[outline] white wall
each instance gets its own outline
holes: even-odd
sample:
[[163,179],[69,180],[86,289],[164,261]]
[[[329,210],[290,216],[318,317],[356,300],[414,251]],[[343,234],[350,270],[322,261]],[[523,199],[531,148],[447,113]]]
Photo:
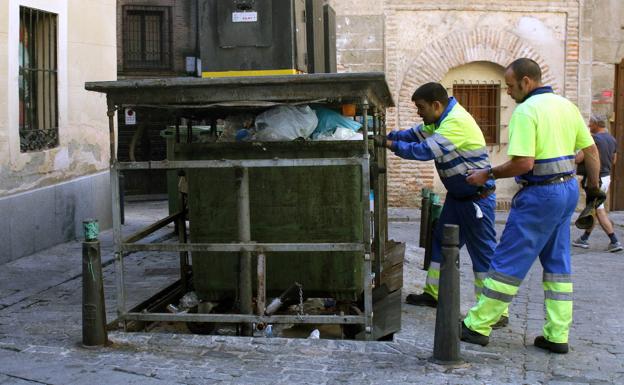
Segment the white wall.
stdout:
[[[115,28],[116,2],[112,0],[7,0],[0,2],[0,58],[0,139],[0,196],[5,196],[57,183],[103,170],[108,167],[108,130],[105,97],[84,90],[84,82],[90,80],[114,80],[116,76],[116,33]],[[21,5],[57,14],[58,30],[58,94],[59,146],[52,149],[29,153],[21,153],[19,143],[19,120],[18,77],[19,9]]]

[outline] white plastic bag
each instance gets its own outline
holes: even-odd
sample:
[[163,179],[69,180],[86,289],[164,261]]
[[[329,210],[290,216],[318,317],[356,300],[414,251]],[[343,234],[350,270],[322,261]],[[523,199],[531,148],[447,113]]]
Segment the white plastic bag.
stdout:
[[255,123],[256,131],[253,140],[262,141],[290,141],[299,138],[308,138],[316,128],[318,121],[316,114],[309,106],[299,106],[285,105],[273,108],[262,113],[256,117]]
[[338,127],[333,134],[329,135],[319,135],[316,140],[329,141],[355,140],[363,140],[363,134],[359,132],[354,132],[351,128]]

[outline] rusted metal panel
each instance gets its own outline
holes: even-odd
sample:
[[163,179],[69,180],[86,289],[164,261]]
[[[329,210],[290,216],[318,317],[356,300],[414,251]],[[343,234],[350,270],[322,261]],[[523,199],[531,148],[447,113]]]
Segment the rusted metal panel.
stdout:
[[[368,199],[361,201],[361,165],[350,166],[249,168],[249,188],[252,241],[262,243],[278,242],[295,243],[346,243],[361,244],[363,235],[363,206],[368,210]],[[266,285],[268,295],[273,296],[281,292],[295,281],[302,283],[305,295],[341,298],[355,300],[362,291],[361,273],[364,269],[361,253],[356,251],[295,251],[276,253],[267,250]],[[235,171],[231,169],[194,170],[188,170],[191,241],[195,243],[219,242],[235,242],[237,236]],[[346,142],[326,142],[321,144],[302,142],[272,143],[263,148],[249,144],[245,146],[229,146],[225,144],[185,144],[177,147],[176,159],[255,159],[273,156],[289,158],[331,157],[337,155],[346,158],[359,154],[362,144],[358,141]],[[201,299],[213,301],[235,296],[236,259],[222,252],[200,253],[193,260],[195,287]]]
[[[191,242],[147,244],[124,243],[118,235],[115,242],[118,282],[118,309],[121,320],[180,320],[192,322],[351,323],[364,325],[364,339],[379,338],[378,323],[373,316],[373,305],[386,297],[388,306],[375,313],[379,320],[390,320],[400,314],[400,273],[403,266],[385,250],[387,235],[387,201],[384,170],[386,165],[385,150],[373,147],[368,135],[367,116],[369,111],[382,116],[385,108],[394,106],[383,72],[355,74],[326,74],[206,79],[189,78],[133,80],[87,83],[86,89],[106,93],[110,118],[115,110],[127,105],[166,111],[174,118],[186,117],[214,122],[232,112],[260,112],[276,104],[298,102],[319,102],[337,110],[344,103],[354,103],[363,121],[364,140],[343,142],[203,143],[181,143],[177,133],[172,161],[119,163],[115,151],[111,151],[111,175],[122,169],[179,168],[185,170],[189,183],[189,211]],[[144,314],[126,310],[123,273],[123,254],[138,250],[193,252],[193,280],[195,288],[204,300],[236,299],[237,254],[242,251],[260,253],[266,257],[266,266],[256,275],[266,279],[265,290],[273,296],[294,281],[303,282],[303,295],[307,297],[333,297],[339,300],[364,302],[364,311],[355,316],[287,316],[261,317],[248,314]],[[248,242],[241,242],[238,232],[235,173],[237,167],[248,168],[250,183],[249,195],[251,236]],[[383,298],[373,293],[372,252],[378,255],[375,265],[376,278],[385,292]],[[369,195],[371,188],[376,190],[375,221],[372,228]],[[398,330],[398,323],[384,321],[383,336]],[[377,135],[385,131],[383,120],[372,127]],[[371,251],[371,230],[375,233],[376,247]],[[256,282],[253,290],[264,291],[261,282]],[[382,277],[381,270],[391,273]],[[111,131],[111,146],[115,143]]]
[[106,93],[110,102],[118,106],[125,105],[131,106],[168,105],[174,106],[187,105],[191,107],[198,104],[204,105],[226,101],[258,101],[288,103],[321,100],[328,100],[359,104],[365,98],[370,104],[382,108],[393,107],[394,103],[383,73],[347,73],[335,74],[317,74],[247,77],[209,78],[204,79],[187,77],[179,78],[143,79],[96,82],[88,82],[84,85],[87,90]]

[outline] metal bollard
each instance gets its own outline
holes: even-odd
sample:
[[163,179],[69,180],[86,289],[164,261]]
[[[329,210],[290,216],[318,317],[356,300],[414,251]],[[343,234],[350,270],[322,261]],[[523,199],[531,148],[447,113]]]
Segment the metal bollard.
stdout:
[[83,334],[82,343],[85,346],[102,346],[107,344],[106,317],[103,286],[102,267],[101,263],[100,244],[99,240],[97,239],[99,230],[97,224],[97,220],[85,220],[83,223],[85,238],[82,249],[82,336]]
[[460,330],[459,326],[460,312],[459,259],[459,227],[455,225],[444,224],[442,247],[442,262],[440,271],[438,304],[437,308],[435,333],[434,340],[433,361],[439,364],[450,365],[456,365],[462,362],[460,355]]
[[421,217],[420,226],[419,247],[424,248],[426,244],[426,239],[427,227],[429,222],[430,200],[431,191],[425,188],[423,188],[421,192],[422,197],[421,202]]

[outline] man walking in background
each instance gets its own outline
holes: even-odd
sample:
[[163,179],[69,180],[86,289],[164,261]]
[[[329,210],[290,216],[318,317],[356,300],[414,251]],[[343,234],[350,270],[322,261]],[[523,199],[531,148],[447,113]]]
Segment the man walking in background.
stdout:
[[[607,130],[607,117],[604,115],[595,114],[590,117],[589,125],[590,131],[600,154],[600,170],[601,190],[607,194],[609,190],[611,169],[615,165],[617,158],[617,143],[615,139]],[[623,248],[614,233],[613,225],[608,216],[603,202],[596,210],[596,216],[602,228],[611,241],[607,247],[607,251],[612,252],[622,251]],[[589,238],[594,227],[588,229],[577,239],[572,242],[573,246],[587,249],[589,246]],[[584,154],[581,150],[576,157],[576,162],[579,163],[578,173],[584,176]],[[585,175],[581,183],[585,189],[586,179]]]

